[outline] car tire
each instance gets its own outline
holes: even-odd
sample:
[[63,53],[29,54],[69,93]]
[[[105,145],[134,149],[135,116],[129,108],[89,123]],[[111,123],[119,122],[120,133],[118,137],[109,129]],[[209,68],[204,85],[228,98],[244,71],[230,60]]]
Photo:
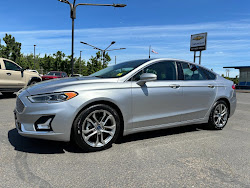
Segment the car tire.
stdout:
[[221,130],[226,126],[229,116],[229,110],[228,106],[226,102],[222,100],[218,100],[214,105],[211,111],[208,123],[209,128],[212,129],[217,130]]
[[98,105],[91,106],[79,113],[75,120],[73,124],[73,138],[76,144],[82,149],[87,152],[91,152],[103,150],[109,148],[114,143],[118,136],[120,131],[120,118],[116,110],[109,106],[104,104],[96,104]]

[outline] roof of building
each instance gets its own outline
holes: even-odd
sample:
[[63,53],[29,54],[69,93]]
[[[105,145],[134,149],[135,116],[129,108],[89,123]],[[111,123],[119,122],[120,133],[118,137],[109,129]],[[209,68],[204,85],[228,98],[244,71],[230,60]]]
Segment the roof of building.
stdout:
[[225,68],[233,68],[237,69],[246,68],[250,68],[250,66],[235,66],[231,67],[222,67]]

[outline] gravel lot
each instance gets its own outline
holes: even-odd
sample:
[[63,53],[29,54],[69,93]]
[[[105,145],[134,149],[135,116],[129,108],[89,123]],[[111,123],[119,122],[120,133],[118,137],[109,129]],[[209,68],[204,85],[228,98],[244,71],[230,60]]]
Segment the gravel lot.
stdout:
[[176,187],[250,187],[250,93],[237,93],[238,103],[236,111],[233,117],[229,119],[228,123],[224,130],[218,131],[206,130],[203,125],[194,125],[126,136],[119,143],[113,144],[113,147],[105,151],[93,153],[83,153],[75,147],[61,142],[55,142],[24,138],[18,135],[14,125],[13,111],[15,104],[15,98],[4,98],[0,93],[0,187],[103,187]]

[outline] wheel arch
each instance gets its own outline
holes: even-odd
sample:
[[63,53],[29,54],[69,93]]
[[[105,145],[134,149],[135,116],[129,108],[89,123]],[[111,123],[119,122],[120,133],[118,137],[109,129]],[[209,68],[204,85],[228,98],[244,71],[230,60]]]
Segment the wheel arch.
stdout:
[[230,113],[231,109],[229,100],[225,97],[222,97],[218,99],[217,98],[216,102],[220,101],[220,100],[225,102],[227,105],[229,109],[229,115],[230,117]]
[[114,103],[110,101],[106,100],[96,100],[98,101],[94,101],[89,103],[81,108],[81,109],[76,115],[74,118],[74,119],[71,126],[70,140],[72,140],[73,132],[73,125],[76,119],[80,113],[89,107],[94,105],[101,104],[107,105],[115,109],[117,112],[120,118],[121,127],[120,130],[118,138],[122,135],[123,135],[124,129],[124,118],[122,113],[119,107]]
[[27,85],[29,86],[32,82],[33,81],[41,82],[42,80],[38,77],[31,77]]

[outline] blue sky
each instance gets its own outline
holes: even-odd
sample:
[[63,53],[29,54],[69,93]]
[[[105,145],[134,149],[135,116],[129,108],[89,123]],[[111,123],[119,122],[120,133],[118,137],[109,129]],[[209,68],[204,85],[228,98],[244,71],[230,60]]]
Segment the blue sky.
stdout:
[[[152,54],[153,58],[162,57],[183,59],[193,61],[193,52],[189,52],[190,38],[191,34],[203,32],[208,32],[208,43],[207,50],[202,52],[202,64],[220,74],[225,73],[223,66],[246,65],[250,65],[250,0],[244,0],[239,1],[233,0],[205,0],[201,1],[195,0],[129,0],[77,0],[76,3],[124,3],[128,6],[124,8],[81,6],[77,7],[77,18],[75,21],[75,54],[78,57],[81,49],[83,51],[82,55],[84,59],[88,59],[97,52],[90,47],[80,44],[80,40],[86,42],[101,48],[104,48],[109,45],[112,40],[117,42],[112,48],[118,48],[123,47],[127,50],[115,51],[110,53],[112,60],[110,64],[114,64],[114,56],[117,56],[117,62],[128,60],[148,57],[148,45],[160,54]],[[33,44],[37,45],[36,50],[42,57],[45,53],[52,54],[59,50],[70,56],[71,50],[71,20],[69,16],[69,6],[56,0],[42,0],[38,1],[30,0],[9,0],[1,2],[0,11],[0,38],[4,37],[5,33],[12,34],[18,41],[22,43],[22,52],[26,54],[33,52]],[[238,71],[231,69],[230,76],[238,75]]]

